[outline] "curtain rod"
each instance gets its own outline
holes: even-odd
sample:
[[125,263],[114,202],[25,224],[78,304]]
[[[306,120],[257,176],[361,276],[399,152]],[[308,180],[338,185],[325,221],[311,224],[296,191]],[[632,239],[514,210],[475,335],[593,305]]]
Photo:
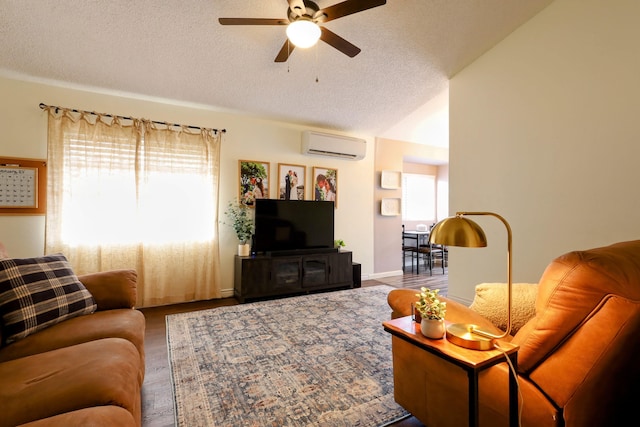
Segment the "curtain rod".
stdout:
[[[80,113],[96,115],[100,115],[111,118],[118,118],[128,120],[133,120],[133,118],[124,116],[107,114],[100,114],[92,111],[72,109],[69,109],[69,111]],[[50,108],[56,108],[56,114],[58,110],[64,108],[57,106],[50,106],[40,102],[39,106],[41,109]],[[152,121],[152,123],[165,125],[170,126],[174,126],[181,127],[184,125],[177,124],[173,124],[164,122],[156,121]],[[190,129],[199,129],[197,130],[207,129],[197,126],[184,126]],[[220,129],[222,130],[215,129],[211,129],[215,134],[219,131],[222,133],[226,133],[226,129]]]

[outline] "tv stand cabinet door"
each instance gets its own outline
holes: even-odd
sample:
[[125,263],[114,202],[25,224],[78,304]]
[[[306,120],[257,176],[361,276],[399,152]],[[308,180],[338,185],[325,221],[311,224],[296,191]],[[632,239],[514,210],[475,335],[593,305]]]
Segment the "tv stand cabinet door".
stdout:
[[326,255],[310,255],[302,257],[302,263],[303,267],[302,272],[302,287],[305,288],[325,287],[329,282],[329,257]]
[[271,275],[272,277],[269,293],[279,293],[283,291],[297,291],[301,289],[302,269],[301,257],[278,257],[271,260]]

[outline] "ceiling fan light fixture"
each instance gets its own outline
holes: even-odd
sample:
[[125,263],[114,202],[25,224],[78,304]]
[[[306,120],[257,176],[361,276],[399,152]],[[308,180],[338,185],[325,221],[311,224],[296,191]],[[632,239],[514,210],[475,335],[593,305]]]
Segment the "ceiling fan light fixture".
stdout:
[[316,44],[320,37],[321,31],[319,26],[309,19],[301,18],[289,24],[287,27],[286,33],[288,38],[296,47],[303,48],[307,48]]

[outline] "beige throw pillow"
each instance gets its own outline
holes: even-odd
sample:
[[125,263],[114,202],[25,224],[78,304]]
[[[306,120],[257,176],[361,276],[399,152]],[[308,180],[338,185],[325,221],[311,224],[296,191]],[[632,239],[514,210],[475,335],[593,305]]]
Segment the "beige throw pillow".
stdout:
[[[508,295],[506,283],[484,283],[476,285],[475,296],[470,308],[489,320],[500,329],[505,330],[507,321],[507,305]],[[531,283],[514,283],[512,286],[512,312],[511,325],[512,323],[511,335],[515,335],[519,329],[533,317],[535,316],[535,302],[538,290],[538,285]]]

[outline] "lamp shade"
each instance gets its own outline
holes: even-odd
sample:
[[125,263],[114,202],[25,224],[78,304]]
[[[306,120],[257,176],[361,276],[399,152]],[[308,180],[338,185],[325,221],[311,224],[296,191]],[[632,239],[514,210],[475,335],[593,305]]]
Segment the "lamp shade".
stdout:
[[307,48],[316,44],[320,37],[321,33],[320,27],[310,20],[306,19],[298,19],[288,25],[286,32],[288,38],[296,47],[303,48]]
[[487,247],[487,242],[486,235],[480,226],[475,222],[463,216],[456,215],[455,217],[446,218],[435,225],[431,231],[429,238],[431,243],[449,246],[472,247]]

